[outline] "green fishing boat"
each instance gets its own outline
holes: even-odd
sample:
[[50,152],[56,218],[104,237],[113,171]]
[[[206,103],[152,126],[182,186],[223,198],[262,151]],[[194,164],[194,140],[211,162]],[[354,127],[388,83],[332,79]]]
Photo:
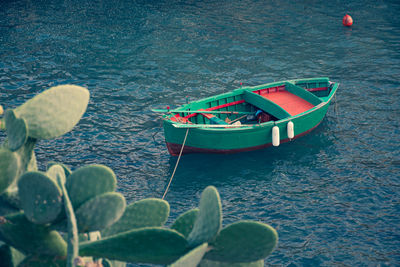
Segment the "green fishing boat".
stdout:
[[308,79],[299,79],[276,82],[250,87],[243,87],[230,92],[206,98],[189,103],[172,110],[152,110],[156,112],[163,112],[163,125],[167,147],[170,154],[174,156],[187,153],[232,153],[255,150],[293,140],[310,132],[321,123],[335,94],[339,84],[331,81],[327,78],[312,78]]

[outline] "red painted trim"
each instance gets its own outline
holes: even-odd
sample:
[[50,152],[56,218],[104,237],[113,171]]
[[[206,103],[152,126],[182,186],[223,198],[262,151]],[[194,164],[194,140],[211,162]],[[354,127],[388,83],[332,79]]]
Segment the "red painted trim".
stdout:
[[[208,149],[186,146],[184,148],[182,154],[199,153],[211,153],[226,154],[230,154],[242,152],[252,151],[265,148],[272,146],[272,143],[267,143],[267,144],[251,147],[239,149]],[[180,152],[182,145],[173,143],[166,142],[166,145],[169,152],[171,156],[178,156]],[[295,136],[292,140],[296,139],[305,135],[309,133],[316,128],[317,128],[322,121],[321,121],[314,127],[302,133]],[[281,140],[280,143],[285,143],[291,140],[287,138],[288,139]]]
[[264,95],[270,93],[277,92],[286,91],[285,86],[286,85],[283,85],[279,86],[273,87],[261,89],[254,91],[253,92],[258,94],[260,95]]
[[184,117],[182,117],[178,114],[177,114],[170,118],[171,121],[183,123],[188,123],[188,119]]
[[[240,104],[245,102],[245,100],[240,100],[232,102],[217,106],[204,109],[206,111],[212,111],[223,108]],[[184,118],[188,119],[192,117],[197,116],[200,112],[198,113],[193,113],[184,117]]]

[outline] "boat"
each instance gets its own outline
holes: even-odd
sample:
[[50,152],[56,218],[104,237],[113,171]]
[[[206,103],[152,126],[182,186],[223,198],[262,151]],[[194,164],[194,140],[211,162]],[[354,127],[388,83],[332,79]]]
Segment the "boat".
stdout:
[[170,154],[174,156],[191,153],[232,153],[255,150],[278,145],[296,139],[310,132],[318,126],[325,116],[338,87],[338,83],[329,81],[329,78],[323,77],[321,78],[297,79],[270,83],[249,87],[241,87],[230,92],[190,102],[174,109],[153,109],[154,112],[162,112],[163,125],[166,145]]

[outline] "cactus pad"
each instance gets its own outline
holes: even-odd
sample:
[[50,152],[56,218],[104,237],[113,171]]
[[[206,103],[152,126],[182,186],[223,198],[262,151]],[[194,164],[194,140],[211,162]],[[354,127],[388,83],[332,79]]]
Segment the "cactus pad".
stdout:
[[188,236],[192,230],[197,217],[199,212],[199,209],[192,209],[180,215],[176,220],[171,227],[171,229],[173,229],[177,231],[186,237],[188,237]]
[[80,244],[80,255],[85,256],[102,257],[113,260],[142,263],[164,264],[168,264],[179,258],[186,250],[187,242],[183,236],[177,232],[173,230],[156,227],[136,229],[122,233],[97,241],[91,242],[87,242]]
[[59,165],[64,169],[65,175],[67,178],[72,172],[69,167],[68,167],[65,165],[64,164],[52,161],[50,162],[48,162],[47,167],[47,172],[52,166],[57,165]]
[[180,258],[175,262],[172,264],[168,266],[170,267],[197,267],[198,265],[209,248],[207,243],[205,243],[195,248]]
[[5,244],[0,241],[0,260],[1,258],[0,266],[7,267],[14,267],[19,266],[19,263],[26,257],[22,253],[12,247],[9,246]]
[[102,232],[103,236],[108,236],[123,232],[137,228],[146,227],[151,227],[162,226],[166,221],[169,215],[169,206],[168,202],[160,199],[153,198],[151,199],[146,199],[134,202],[127,206],[123,215],[117,222],[109,227]]
[[78,227],[79,232],[88,232],[101,230],[111,225],[117,221],[122,215],[126,207],[125,198],[119,193],[114,192],[110,192],[95,197],[87,201],[78,208],[75,213],[77,221]]
[[205,255],[205,258],[216,261],[229,262],[251,262],[263,259],[270,255],[277,243],[278,237],[277,232],[270,226],[262,223],[250,221],[239,221],[241,222],[234,223],[221,230],[215,241],[209,245],[213,247],[213,249]]
[[0,194],[4,191],[16,180],[19,167],[19,161],[16,154],[7,149],[1,148],[0,149]]
[[264,267],[264,260],[261,260],[252,262],[240,263],[224,262],[212,261],[204,259],[200,262],[199,267]]
[[34,224],[28,221],[26,217],[23,213],[18,213],[16,214],[8,215],[4,217],[4,223],[0,224],[0,235],[8,244],[26,254],[56,256],[66,256],[67,246],[62,237],[55,231],[51,231],[47,226]]
[[57,177],[58,175],[61,180],[62,183],[65,184],[66,178],[65,172],[63,167],[61,165],[55,164],[54,164],[46,171],[46,175],[50,178],[57,184],[58,184]]
[[66,188],[69,194],[70,199],[73,206],[76,209],[86,201],[96,196],[104,193],[111,192],[115,191],[117,182],[116,177],[113,171],[109,168],[105,166],[101,165],[91,165],[80,168],[72,173],[68,178],[66,182]]
[[208,186],[203,192],[201,196],[199,208],[200,209],[192,231],[188,237],[188,242],[191,247],[194,247],[206,242],[210,242],[214,240],[221,228],[222,222],[222,209],[219,194],[216,188],[212,186]]
[[17,116],[25,119],[29,130],[29,136],[39,139],[51,139],[62,135],[70,131],[79,121],[86,109],[89,101],[89,91],[83,87],[72,85],[60,85],[49,89],[36,96],[14,110]]
[[18,182],[19,194],[22,209],[23,209],[27,218],[33,223],[42,224],[49,223],[56,219],[62,208],[62,193],[56,182],[41,172],[28,172],[21,176]]
[[5,118],[6,128],[8,139],[8,146],[11,151],[15,151],[22,147],[25,143],[28,137],[28,130],[26,122],[23,118],[18,118],[15,114],[14,110],[7,110],[5,114]]

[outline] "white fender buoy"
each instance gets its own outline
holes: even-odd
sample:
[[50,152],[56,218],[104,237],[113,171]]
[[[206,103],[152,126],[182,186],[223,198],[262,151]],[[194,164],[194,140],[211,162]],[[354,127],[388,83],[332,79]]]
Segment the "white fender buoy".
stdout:
[[294,137],[294,125],[292,121],[289,121],[287,125],[287,134],[289,139],[293,139]]
[[272,129],[272,142],[273,146],[279,146],[280,142],[280,137],[279,128],[278,126],[274,126]]

